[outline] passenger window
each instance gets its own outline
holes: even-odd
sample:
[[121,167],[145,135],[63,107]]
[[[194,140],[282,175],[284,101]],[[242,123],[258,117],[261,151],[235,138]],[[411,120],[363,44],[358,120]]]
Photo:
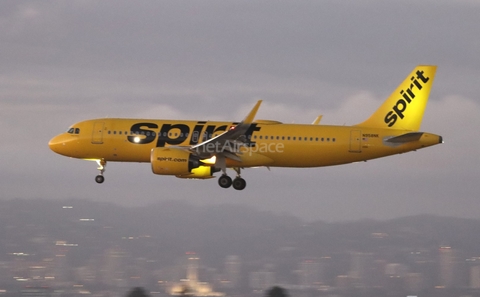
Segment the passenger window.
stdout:
[[296,137],[293,137],[293,140],[296,140]]
[[327,138],[327,142],[331,141],[330,140],[330,138]]
[[290,140],[290,136],[289,137],[288,135],[287,140]]
[[111,134],[111,131],[108,131],[108,134]]
[[314,141],[318,141],[318,137],[314,139],[316,140]]
[[313,141],[313,138],[311,136],[310,141]]
[[116,135],[116,131],[113,131],[113,134]]
[[262,136],[259,136],[259,139],[262,139]]
[[194,131],[192,135],[192,139],[190,140],[194,143],[197,143],[198,141],[199,135],[198,131]]
[[332,138],[332,140],[334,143],[336,139],[334,138]]

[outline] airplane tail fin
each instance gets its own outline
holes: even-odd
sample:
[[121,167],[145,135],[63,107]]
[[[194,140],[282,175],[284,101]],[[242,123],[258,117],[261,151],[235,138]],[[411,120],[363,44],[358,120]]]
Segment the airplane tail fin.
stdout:
[[419,130],[434,78],[436,70],[436,66],[420,65],[414,69],[377,110],[370,118],[355,126],[378,128],[388,128],[415,131]]

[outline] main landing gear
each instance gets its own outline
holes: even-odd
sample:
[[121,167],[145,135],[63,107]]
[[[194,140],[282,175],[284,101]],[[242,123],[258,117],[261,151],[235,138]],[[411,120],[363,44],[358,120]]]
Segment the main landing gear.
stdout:
[[246,186],[246,182],[240,175],[240,168],[235,168],[233,169],[237,172],[237,176],[232,182],[232,179],[225,173],[224,173],[219,177],[218,182],[219,186],[223,188],[228,188],[232,185],[234,189],[239,190],[243,190]]
[[100,174],[95,177],[95,181],[100,184],[104,182],[105,178],[104,178],[103,174],[105,171],[105,169],[107,162],[103,159],[99,160],[96,160],[96,161],[99,166],[97,169],[100,170]]

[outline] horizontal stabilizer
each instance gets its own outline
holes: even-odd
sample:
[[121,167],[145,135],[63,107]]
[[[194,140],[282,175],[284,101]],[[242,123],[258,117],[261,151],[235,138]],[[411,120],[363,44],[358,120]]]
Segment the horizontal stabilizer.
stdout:
[[390,138],[391,139],[386,140],[386,142],[393,143],[405,143],[410,142],[417,141],[421,138],[424,133],[422,132],[413,132],[404,134],[394,137]]

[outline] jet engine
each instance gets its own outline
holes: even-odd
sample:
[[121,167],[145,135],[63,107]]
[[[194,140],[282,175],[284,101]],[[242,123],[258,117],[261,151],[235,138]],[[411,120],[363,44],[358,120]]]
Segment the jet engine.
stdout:
[[151,164],[153,173],[160,175],[174,175],[180,178],[190,178],[201,179],[212,178],[215,170],[213,166],[206,166],[199,158],[188,151],[176,148],[170,148],[154,148],[151,152]]

